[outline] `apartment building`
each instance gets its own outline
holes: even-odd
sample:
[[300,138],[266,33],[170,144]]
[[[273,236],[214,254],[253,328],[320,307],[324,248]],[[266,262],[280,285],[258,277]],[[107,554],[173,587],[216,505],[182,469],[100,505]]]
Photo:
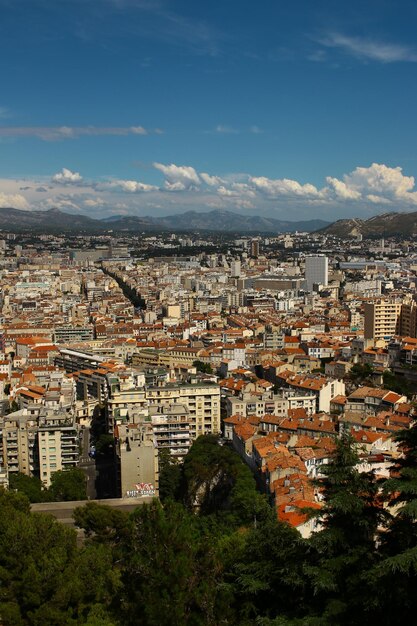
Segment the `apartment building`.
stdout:
[[158,451],[154,444],[154,437],[152,425],[148,422],[138,424],[121,424],[116,427],[115,434],[117,443],[116,448],[116,453],[118,457],[118,472],[119,492],[122,497],[157,496],[159,491],[159,476]]
[[0,421],[0,465],[6,468],[9,474],[20,472],[26,475],[39,477],[46,486],[50,485],[51,477],[54,472],[76,466],[79,458],[79,448],[77,430],[74,419],[61,410],[53,410],[33,405],[5,416]]
[[284,343],[285,336],[281,329],[275,328],[271,325],[267,325],[265,329],[264,336],[264,348],[267,350],[282,350],[285,346],[285,341]]
[[181,459],[186,455],[192,443],[191,426],[191,420],[188,409],[183,405],[179,405],[175,404],[168,407],[160,406],[151,406],[149,410],[150,417],[154,434],[154,439],[158,449],[169,449],[171,456]]
[[37,440],[38,426],[36,412],[29,411],[26,409],[22,409],[1,418],[0,423],[0,465],[6,469],[9,475],[19,472],[29,476],[34,475],[38,475],[39,467]]
[[388,339],[398,333],[402,304],[400,300],[392,299],[378,299],[371,302],[366,302],[364,306],[364,338],[374,340],[383,340]]
[[369,415],[375,415],[382,411],[395,412],[400,405],[407,402],[407,397],[385,389],[379,389],[371,387],[363,386],[352,392],[347,398],[345,409],[345,413],[356,412],[365,413]]
[[168,384],[163,387],[151,387],[146,390],[146,396],[150,406],[166,406],[178,404],[183,405],[187,408],[190,419],[190,434],[192,439],[204,434],[220,433],[220,387],[214,384],[194,383],[187,384]]
[[99,355],[87,352],[61,348],[59,355],[55,357],[54,364],[61,369],[63,369],[68,373],[72,373],[84,369],[98,369],[102,363],[106,361],[106,359]]
[[51,477],[54,472],[71,468],[76,467],[79,459],[79,448],[78,433],[74,419],[67,414],[59,411],[49,411],[39,415],[38,430],[38,448],[39,474],[40,478],[47,488],[51,483]]
[[399,327],[398,332],[401,336],[415,338],[417,337],[417,303],[413,300],[407,302],[403,302],[401,308],[401,312],[399,322]]
[[285,371],[277,375],[277,380],[279,384],[294,389],[308,391],[315,395],[316,399],[316,405],[315,410],[318,412],[330,412],[330,403],[333,398],[339,395],[345,395],[345,384],[343,381],[330,378],[320,375],[299,375],[289,371]]
[[94,336],[94,330],[92,326],[64,326],[55,328],[53,335],[54,341],[57,343],[68,343],[78,341],[84,341],[93,340]]
[[270,392],[260,395],[253,395],[250,393],[244,393],[237,396],[231,396],[226,398],[226,408],[227,416],[238,415],[244,417],[252,416],[262,417],[267,414],[277,416],[287,416],[290,409],[303,408],[310,415],[316,411],[316,395],[310,392],[304,393],[289,389],[283,389],[277,394]]

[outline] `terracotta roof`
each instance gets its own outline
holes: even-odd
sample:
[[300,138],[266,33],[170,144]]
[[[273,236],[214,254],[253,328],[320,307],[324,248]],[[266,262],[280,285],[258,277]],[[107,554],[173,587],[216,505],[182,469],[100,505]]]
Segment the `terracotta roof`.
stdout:
[[287,523],[294,527],[298,527],[302,525],[307,521],[309,517],[307,513],[302,513],[301,510],[308,508],[319,509],[321,508],[318,503],[304,500],[296,500],[288,504],[282,504],[277,509],[277,513],[278,519]]
[[386,402],[388,402],[392,404],[398,403],[402,397],[398,394],[394,392],[390,391],[383,397],[383,401]]
[[238,437],[244,441],[246,441],[251,438],[255,434],[256,434],[257,429],[246,421],[244,422],[236,425],[234,429],[234,431],[237,437]]

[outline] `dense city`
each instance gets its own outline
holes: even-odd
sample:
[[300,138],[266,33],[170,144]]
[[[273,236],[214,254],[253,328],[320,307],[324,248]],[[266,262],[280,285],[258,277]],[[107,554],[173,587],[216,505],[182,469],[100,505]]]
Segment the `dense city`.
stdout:
[[[167,516],[174,501],[186,503],[188,515],[231,515],[236,527],[262,527],[271,516],[304,540],[317,541],[329,522],[329,489],[325,487],[339,454],[350,453],[350,470],[361,479],[372,475],[377,514],[395,515],[396,502],[383,496],[377,481],[391,481],[404,457],[403,431],[412,432],[417,374],[417,247],[415,240],[351,238],[307,232],[261,236],[196,233],[76,235],[26,234],[4,231],[1,242],[0,478],[3,489],[29,497],[32,515],[50,513],[73,532],[76,527],[79,546],[100,536],[102,505],[125,519],[136,510],[146,511],[160,499]],[[249,623],[260,610],[245,608],[249,615],[231,618],[223,623]],[[148,617],[142,623],[156,623],[161,619]],[[125,623],[139,623],[125,613]],[[117,528],[116,517],[104,524]]]
[[[417,256],[410,241],[342,242],[333,237],[304,233],[267,238],[223,238],[219,254],[217,237],[167,235],[118,238],[7,235],[1,242],[2,362],[1,472],[4,485],[17,473],[38,477],[49,488],[53,472],[80,466],[88,478],[88,496],[129,498],[158,494],[158,452],[164,449],[181,461],[198,435],[219,434],[230,442],[255,474],[259,487],[273,499],[279,517],[298,527],[307,536],[312,526],[297,512],[303,502],[320,506],[320,495],[309,484],[332,454],[335,437],[349,427],[360,450],[362,466],[385,474],[397,452],[395,433],[411,421],[417,347],[417,305],[412,296],[416,285]],[[104,489],[96,473],[102,455],[106,452],[106,472],[112,474]],[[182,247],[206,250],[183,256]]]

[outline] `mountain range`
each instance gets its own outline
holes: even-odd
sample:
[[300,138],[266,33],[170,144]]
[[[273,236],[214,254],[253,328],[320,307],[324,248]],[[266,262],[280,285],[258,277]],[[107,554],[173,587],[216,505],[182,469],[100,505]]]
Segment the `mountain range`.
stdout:
[[395,212],[377,215],[365,220],[356,218],[342,219],[328,225],[318,231],[323,234],[334,235],[342,238],[356,236],[360,234],[364,237],[373,237],[377,236],[386,237],[392,236],[409,237],[417,233],[417,212],[407,213],[398,213]]
[[190,231],[214,231],[244,233],[270,233],[304,231],[312,232],[325,227],[330,223],[317,219],[293,222],[258,216],[248,216],[221,210],[216,210],[202,213],[195,211],[190,211],[180,214],[163,217],[151,217],[125,216],[117,215],[102,219],[96,219],[83,215],[71,214],[63,212],[58,209],[52,209],[45,211],[26,211],[10,208],[0,208],[0,229],[7,230],[57,233],[62,232],[82,232],[99,234],[111,231],[121,232]]
[[417,234],[417,212],[409,213],[388,213],[375,216],[365,220],[357,218],[341,219],[331,223],[318,219],[299,221],[279,220],[274,218],[254,215],[249,216],[223,210],[214,210],[207,212],[188,211],[183,213],[162,217],[116,215],[101,219],[92,218],[85,215],[66,213],[58,209],[52,209],[45,211],[25,211],[12,208],[0,208],[0,230],[31,231],[38,233],[68,233],[83,232],[89,234],[153,232],[163,231],[192,232],[205,231],[250,234],[262,233],[269,234],[300,231],[305,232],[314,232],[341,237],[352,237],[362,234],[363,237],[396,236],[408,237]]

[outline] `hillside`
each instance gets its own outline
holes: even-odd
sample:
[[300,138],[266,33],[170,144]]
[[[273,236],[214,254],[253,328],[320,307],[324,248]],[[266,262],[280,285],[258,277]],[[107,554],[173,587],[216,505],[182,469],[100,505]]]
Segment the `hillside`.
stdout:
[[269,233],[307,231],[312,232],[329,224],[321,220],[314,220],[294,222],[259,216],[247,216],[227,211],[217,210],[202,213],[195,211],[190,211],[180,214],[157,218],[146,216],[123,216],[117,215],[103,219],[94,219],[84,215],[69,214],[56,209],[51,209],[47,211],[24,211],[11,208],[0,208],[0,229],[20,231],[31,230],[35,232],[74,232],[103,233],[110,231],[143,232],[167,230],[172,231],[201,231],[251,233]]
[[361,233],[364,237],[383,236],[393,236],[408,237],[417,234],[417,211],[410,213],[390,213],[374,216],[366,220],[359,219],[355,218],[339,220],[319,230],[321,234],[334,235],[340,237],[345,237],[356,236]]
[[52,209],[45,211],[26,211],[10,208],[0,208],[0,229],[20,231],[47,232],[55,233],[58,232],[64,232],[85,231],[98,233],[102,231],[102,227],[99,221],[83,215],[68,214],[56,209]]

